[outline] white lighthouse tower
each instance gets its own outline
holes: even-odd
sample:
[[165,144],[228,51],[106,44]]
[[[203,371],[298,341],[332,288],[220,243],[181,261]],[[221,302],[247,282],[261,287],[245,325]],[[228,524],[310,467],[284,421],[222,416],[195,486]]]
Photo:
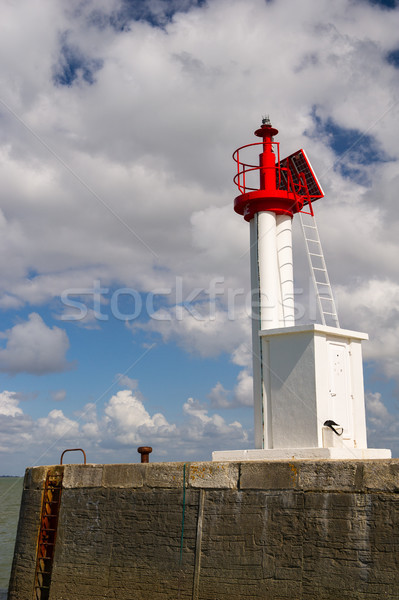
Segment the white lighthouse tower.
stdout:
[[[340,328],[311,204],[324,194],[304,151],[300,150],[284,159],[280,159],[279,143],[273,140],[278,132],[266,117],[254,135],[263,140],[238,148],[233,156],[237,164],[237,173],[234,179],[240,193],[235,199],[234,210],[249,222],[251,254],[253,379],[255,430],[255,449],[213,452],[213,460],[243,460],[309,458],[391,458],[391,450],[367,448],[361,341],[369,339],[367,334]],[[292,219],[297,214],[301,218],[322,324],[295,325],[292,237]],[[244,163],[246,154],[255,148],[261,150],[258,164]]]

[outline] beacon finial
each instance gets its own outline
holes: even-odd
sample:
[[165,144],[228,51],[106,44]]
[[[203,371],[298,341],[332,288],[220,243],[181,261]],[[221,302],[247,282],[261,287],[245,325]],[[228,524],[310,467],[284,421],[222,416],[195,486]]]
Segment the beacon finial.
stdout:
[[278,134],[278,130],[276,128],[272,127],[269,115],[267,115],[262,117],[262,123],[259,129],[258,129],[253,133],[258,137],[272,139],[274,136]]

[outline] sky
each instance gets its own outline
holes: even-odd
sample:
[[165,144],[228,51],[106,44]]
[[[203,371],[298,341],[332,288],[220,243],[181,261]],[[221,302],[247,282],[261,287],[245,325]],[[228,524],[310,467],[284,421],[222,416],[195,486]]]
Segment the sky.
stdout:
[[[69,0],[0,0],[0,248],[0,474],[19,475],[30,465],[57,464],[64,448],[84,448],[90,463],[138,462],[137,446],[152,445],[151,461],[210,460],[213,450],[253,448],[253,428],[248,224],[234,212],[233,150],[258,140],[252,134],[266,114],[278,130],[283,157],[304,147],[326,195],[314,207],[342,327],[369,333],[370,341],[363,344],[368,446],[388,448],[399,457],[399,218],[396,214],[399,184],[399,6],[395,1],[331,0]],[[300,227],[294,218],[294,267],[298,323],[318,322]],[[72,453],[69,460],[81,461],[79,453]]]

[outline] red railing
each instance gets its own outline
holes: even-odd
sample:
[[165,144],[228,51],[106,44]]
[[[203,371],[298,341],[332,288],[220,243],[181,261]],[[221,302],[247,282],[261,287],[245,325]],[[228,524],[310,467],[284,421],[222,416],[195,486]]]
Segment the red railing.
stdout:
[[[302,211],[305,204],[309,207],[309,214],[313,215],[312,205],[307,185],[306,178],[304,173],[298,173],[298,182],[294,181],[288,160],[288,167],[281,167],[280,161],[279,142],[272,142],[271,144],[275,149],[275,153],[277,158],[274,169],[276,174],[276,188],[279,190],[285,190],[289,193],[293,194],[297,212]],[[240,151],[257,146],[263,147],[263,142],[256,142],[238,148],[233,154],[233,158],[237,165],[237,172],[233,180],[242,195],[248,192],[261,190],[260,183],[256,188],[251,185],[247,185],[247,178],[248,174],[260,171],[265,168],[258,164],[245,163],[240,160]]]

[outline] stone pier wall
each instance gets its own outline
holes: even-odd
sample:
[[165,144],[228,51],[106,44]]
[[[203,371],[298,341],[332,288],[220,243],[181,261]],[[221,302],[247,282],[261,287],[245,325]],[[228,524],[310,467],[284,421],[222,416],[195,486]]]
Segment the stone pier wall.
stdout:
[[[62,492],[49,595],[50,600],[240,600],[259,599],[276,600],[399,599],[399,460],[353,461],[301,461],[222,463],[168,463],[109,465],[66,465],[55,469],[63,473]],[[30,600],[34,598],[36,558],[44,481],[51,466],[27,469],[8,600]]]

